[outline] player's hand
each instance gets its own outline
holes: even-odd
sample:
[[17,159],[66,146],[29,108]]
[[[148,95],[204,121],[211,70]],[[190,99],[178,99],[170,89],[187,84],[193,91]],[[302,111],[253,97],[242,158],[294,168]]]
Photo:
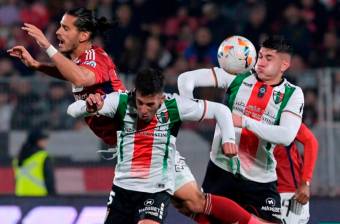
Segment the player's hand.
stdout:
[[302,204],[306,204],[309,201],[310,197],[310,189],[309,185],[305,184],[307,183],[302,182],[302,184],[300,185],[295,193],[294,197],[296,201]]
[[8,52],[10,56],[18,58],[28,67],[32,69],[34,69],[38,68],[39,64],[39,62],[34,59],[26,49],[24,46],[16,46],[12,48],[7,50],[7,54]]
[[233,113],[232,115],[233,123],[235,127],[242,128],[242,117]]
[[103,98],[102,97],[99,93],[95,93],[97,94],[91,94],[87,97],[86,102],[87,108],[87,112],[92,113],[99,111],[103,106],[104,102]]
[[50,43],[42,31],[37,27],[33,25],[28,23],[24,23],[24,25],[22,28],[22,30],[25,30],[29,36],[33,37],[40,47],[46,50],[51,44]]
[[236,156],[238,152],[238,148],[236,144],[232,143],[229,143],[227,142],[223,144],[222,147],[224,155],[231,158],[232,157]]

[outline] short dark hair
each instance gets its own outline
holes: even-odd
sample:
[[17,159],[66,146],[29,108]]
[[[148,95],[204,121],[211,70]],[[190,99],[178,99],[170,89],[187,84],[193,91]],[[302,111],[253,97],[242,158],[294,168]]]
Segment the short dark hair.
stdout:
[[156,94],[158,93],[162,93],[164,88],[164,77],[162,73],[158,70],[151,68],[147,68],[140,70],[137,74],[135,80],[135,90],[139,92],[143,96]]
[[293,54],[293,49],[290,43],[286,40],[284,36],[280,35],[272,35],[274,36],[269,36],[268,38],[264,40],[261,46],[262,47],[263,47],[276,50],[278,52],[283,53],[287,53],[291,55]]
[[72,16],[77,17],[77,19],[74,23],[74,24],[78,29],[80,31],[90,32],[91,33],[90,37],[91,41],[95,36],[101,32],[103,32],[110,28],[112,25],[105,17],[97,18],[96,17],[94,11],[82,7],[80,8],[76,8],[68,10],[65,14],[71,15]]

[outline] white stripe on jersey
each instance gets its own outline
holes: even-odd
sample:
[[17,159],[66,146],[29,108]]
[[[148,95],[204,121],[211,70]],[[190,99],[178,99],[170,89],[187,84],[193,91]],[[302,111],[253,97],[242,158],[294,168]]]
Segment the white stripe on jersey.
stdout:
[[94,49],[89,49],[91,50],[86,50],[85,52],[86,54],[85,61],[89,60],[93,60],[94,62],[95,58],[95,53]]

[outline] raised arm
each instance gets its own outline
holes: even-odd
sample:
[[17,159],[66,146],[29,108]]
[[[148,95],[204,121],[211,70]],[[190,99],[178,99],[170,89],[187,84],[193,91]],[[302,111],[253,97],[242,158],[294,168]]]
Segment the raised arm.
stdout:
[[11,55],[9,56],[15,57],[21,60],[28,68],[42,72],[52,77],[57,78],[62,80],[66,80],[64,76],[60,73],[56,66],[52,63],[45,62],[41,62],[34,59],[24,46],[16,46],[6,51]]
[[222,69],[217,67],[213,67],[215,68],[205,69],[200,69],[186,72],[181,74],[178,79],[178,89],[181,96],[185,96],[191,98],[193,98],[193,91],[195,87],[215,87],[226,88],[231,82],[231,81],[236,77],[230,74],[229,74]]
[[67,113],[71,116],[75,118],[90,116],[97,115],[101,115],[110,117],[114,117],[115,114],[118,107],[119,101],[119,93],[115,92],[114,92],[107,95],[101,95],[97,93],[95,94],[90,94],[86,100],[79,100],[75,102],[68,106]]
[[[76,86],[90,86],[96,84],[96,78],[94,72],[84,67],[76,65],[75,63],[56,50],[49,42],[46,37],[40,29],[35,26],[31,24],[25,23],[22,29],[26,31],[31,37],[33,37],[40,47],[45,50],[48,55],[59,71],[63,78],[71,82]],[[8,50],[15,50],[15,48]]]

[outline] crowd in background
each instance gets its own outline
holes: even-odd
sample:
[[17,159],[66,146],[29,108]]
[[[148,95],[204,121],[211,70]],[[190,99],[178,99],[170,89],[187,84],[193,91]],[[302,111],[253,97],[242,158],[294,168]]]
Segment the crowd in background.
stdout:
[[[11,47],[18,44],[26,47],[33,56],[39,60],[48,60],[46,54],[40,50],[37,44],[22,31],[21,27],[24,22],[31,23],[42,29],[54,45],[58,44],[55,33],[64,11],[76,7],[83,6],[96,11],[98,18],[103,16],[114,22],[111,30],[95,38],[95,43],[103,47],[112,57],[122,77],[132,77],[140,67],[150,66],[162,70],[166,76],[167,92],[177,92],[177,76],[183,72],[204,67],[217,66],[216,52],[220,41],[231,35],[243,35],[252,41],[257,48],[263,39],[269,34],[282,34],[291,41],[295,50],[290,71],[286,75],[291,81],[303,87],[305,96],[305,122],[312,126],[318,122],[316,101],[318,96],[317,79],[309,69],[340,66],[340,3],[335,0],[280,0],[272,1],[250,0],[237,1],[233,0],[200,1],[192,0],[75,0],[71,1],[15,0],[0,0],[0,132],[12,129],[27,129],[38,124],[42,124],[52,129],[64,129],[77,128],[82,124],[67,116],[65,112],[67,105],[73,101],[70,86],[63,82],[56,81],[37,72],[27,69],[19,60],[10,58],[5,51]],[[340,71],[334,75],[334,93],[340,95]],[[334,109],[340,113],[340,98],[334,102]],[[212,94],[206,91],[210,98],[221,98],[221,94]],[[340,116],[334,119],[340,120]]]

